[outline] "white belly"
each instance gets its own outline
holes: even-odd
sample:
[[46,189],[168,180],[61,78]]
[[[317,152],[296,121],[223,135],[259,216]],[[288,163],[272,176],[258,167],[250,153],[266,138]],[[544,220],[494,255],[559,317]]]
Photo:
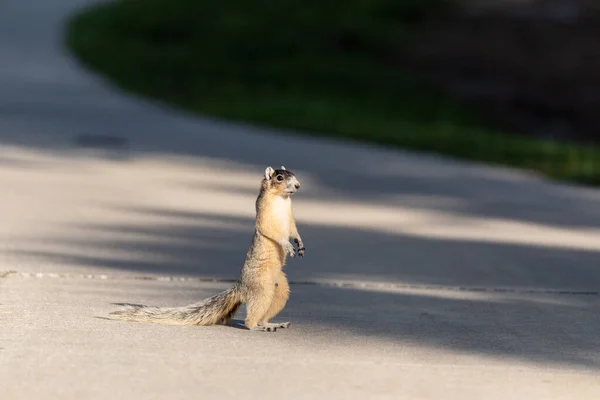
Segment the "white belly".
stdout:
[[276,197],[273,202],[272,206],[273,218],[274,221],[277,221],[278,227],[282,234],[287,238],[290,234],[290,216],[291,200],[288,196],[287,198],[281,197]]

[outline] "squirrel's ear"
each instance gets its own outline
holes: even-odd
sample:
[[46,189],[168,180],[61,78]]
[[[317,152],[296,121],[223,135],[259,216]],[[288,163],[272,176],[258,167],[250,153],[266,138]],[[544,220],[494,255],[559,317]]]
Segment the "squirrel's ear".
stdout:
[[281,170],[285,170],[287,169],[283,166],[281,166]]
[[265,170],[265,179],[270,180],[275,171],[274,170],[273,168],[269,166]]

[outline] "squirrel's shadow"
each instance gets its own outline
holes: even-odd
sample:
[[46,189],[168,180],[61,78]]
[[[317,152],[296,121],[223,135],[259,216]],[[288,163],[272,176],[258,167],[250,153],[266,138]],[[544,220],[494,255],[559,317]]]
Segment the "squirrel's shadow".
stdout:
[[238,320],[232,319],[226,324],[224,325],[227,326],[238,329],[249,330],[246,326],[244,320]]

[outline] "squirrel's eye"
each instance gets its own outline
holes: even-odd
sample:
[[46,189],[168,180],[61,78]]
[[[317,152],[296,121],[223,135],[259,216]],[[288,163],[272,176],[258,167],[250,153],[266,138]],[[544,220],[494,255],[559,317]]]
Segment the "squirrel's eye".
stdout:
[[279,175],[275,178],[279,181],[283,181],[283,179],[284,179],[282,175]]

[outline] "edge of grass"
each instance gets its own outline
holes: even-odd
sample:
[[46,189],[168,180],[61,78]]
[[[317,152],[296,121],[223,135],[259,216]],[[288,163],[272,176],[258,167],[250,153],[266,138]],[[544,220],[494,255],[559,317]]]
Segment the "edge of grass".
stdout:
[[[80,63],[126,92],[147,97],[162,104],[191,112],[273,128],[279,128],[306,135],[349,140],[356,142],[436,154],[457,159],[514,167],[539,173],[552,179],[590,185],[600,185],[600,161],[600,148],[521,136],[462,124],[453,120],[419,121],[397,118],[384,109],[381,113],[376,107],[363,108],[359,102],[334,93],[324,94],[324,100],[316,99],[309,94],[298,90],[264,92],[258,97],[251,87],[238,82],[229,82],[203,98],[193,96],[171,96],[158,84],[152,85],[133,72],[149,60],[135,60],[135,55],[154,55],[148,44],[126,38],[106,34],[112,25],[112,13],[123,3],[113,2],[97,4],[77,12],[67,22],[65,44]],[[184,82],[168,82],[173,85],[186,85]],[[178,62],[177,57],[168,62]]]

